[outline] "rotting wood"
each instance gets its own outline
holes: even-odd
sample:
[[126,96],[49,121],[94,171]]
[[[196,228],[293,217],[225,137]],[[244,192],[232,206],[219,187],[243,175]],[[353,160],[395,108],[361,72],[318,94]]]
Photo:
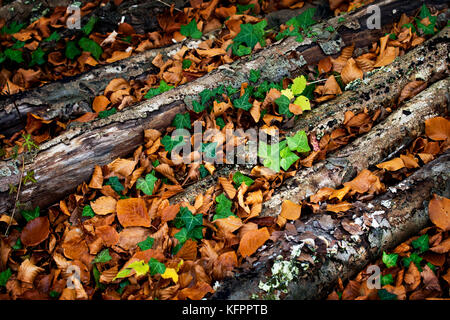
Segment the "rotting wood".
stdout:
[[[91,110],[91,104],[94,97],[99,94],[113,78],[122,77],[128,80],[136,77],[146,72],[151,72],[154,68],[151,62],[160,50],[163,55],[181,48],[181,43],[165,49],[154,49],[105,66],[99,66],[86,73],[76,76],[72,79],[65,79],[0,100],[0,133],[8,135],[17,131],[24,126],[13,105],[13,98],[22,115],[30,112],[48,119],[58,118],[65,119]],[[367,29],[366,21],[369,16],[364,8],[354,13],[346,15],[345,22],[339,22],[335,17],[313,28],[319,33],[319,45],[308,39],[300,44],[291,38],[276,45],[278,51],[268,48],[260,52],[259,57],[264,54],[268,57],[279,55],[286,56],[280,65],[280,73],[288,74],[298,72],[299,67],[295,64],[313,64],[328,55],[336,55],[341,47],[355,43],[356,47],[366,47],[390,30],[391,25],[399,18],[401,13],[412,14],[420,7],[419,3],[395,0],[386,0],[377,2],[381,9],[383,19],[382,29]],[[442,0],[433,0],[429,5],[441,8],[446,2]],[[325,26],[333,26],[337,31],[334,35],[325,30]],[[295,70],[291,70],[293,61]],[[290,58],[286,58],[290,54],[294,55]],[[393,8],[399,9],[393,13]],[[195,40],[189,43],[194,44]]]
[[[230,65],[221,67],[207,75],[192,82],[169,91],[105,119],[98,120],[91,123],[75,126],[61,135],[41,145],[38,153],[26,162],[25,171],[33,171],[38,183],[24,186],[20,200],[24,205],[46,207],[70,193],[79,184],[88,179],[95,164],[103,165],[115,158],[127,155],[143,142],[143,130],[149,128],[163,128],[168,126],[176,113],[184,112],[187,106],[180,101],[183,101],[188,105],[202,90],[222,84],[237,87],[248,79],[248,75],[252,69],[261,69],[261,78],[276,81],[294,74],[306,63],[316,63],[321,57],[318,53],[321,49],[309,39],[300,44],[291,37],[268,47],[253,55],[252,60],[245,58]],[[16,161],[2,161],[0,165],[0,212],[8,212],[15,203],[8,194],[9,184],[17,185],[19,177]],[[344,34],[349,35],[347,41],[354,40],[350,36],[354,30],[343,28],[341,46],[347,45]],[[399,1],[386,0],[379,2],[380,6],[390,7]],[[372,41],[367,37],[360,40],[360,45],[369,45]],[[303,54],[297,59],[288,58],[290,53]],[[350,14],[346,20],[346,24],[351,22],[358,23]],[[368,17],[358,12],[353,15],[362,20]],[[367,27],[358,24],[362,31]],[[410,4],[410,11],[415,6]]]
[[[353,219],[360,217],[365,213],[377,219],[379,226],[375,228],[369,227],[356,237],[351,235],[344,230],[336,214],[321,214],[310,216],[295,225],[297,233],[280,237],[279,241],[268,245],[258,251],[252,258],[252,263],[244,269],[238,269],[234,276],[222,282],[212,299],[251,299],[254,294],[261,293],[256,299],[272,299],[277,298],[276,292],[270,292],[279,276],[282,280],[282,274],[274,276],[271,271],[273,264],[287,262],[290,266],[289,272],[294,273],[295,267],[298,271],[298,275],[286,285],[286,293],[282,298],[300,300],[325,298],[335,284],[339,277],[345,280],[352,277],[369,263],[377,259],[383,252],[396,246],[425,227],[428,222],[428,202],[434,193],[449,198],[450,188],[448,181],[450,174],[450,154],[447,153],[426,165],[379,197],[367,202],[359,202],[357,207],[347,214]],[[294,263],[291,257],[294,247],[303,244],[312,247],[315,251],[314,264],[307,264]],[[265,288],[271,293],[264,292],[259,288],[261,283],[266,284]]]

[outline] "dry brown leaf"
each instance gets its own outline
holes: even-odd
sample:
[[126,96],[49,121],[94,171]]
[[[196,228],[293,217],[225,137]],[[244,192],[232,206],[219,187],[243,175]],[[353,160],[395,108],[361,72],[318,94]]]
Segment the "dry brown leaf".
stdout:
[[442,117],[435,117],[425,121],[425,133],[430,139],[438,141],[444,141],[449,139],[450,135],[450,121]]
[[94,171],[90,182],[89,185],[90,188],[97,189],[102,189],[103,185],[103,175],[101,167],[97,165],[95,165]]
[[37,217],[36,219],[30,220],[22,230],[20,238],[22,243],[26,246],[35,246],[47,239],[50,232],[50,225],[48,217]]
[[432,199],[430,202],[428,207],[430,220],[439,228],[445,231],[450,231],[450,199],[434,194]]
[[148,227],[150,226],[150,216],[147,210],[145,200],[141,198],[131,198],[127,199],[120,199],[117,203],[117,216],[119,221],[123,227],[131,227],[135,226]]
[[237,192],[233,185],[227,178],[223,177],[219,177],[218,180],[218,181],[224,190],[227,195],[230,199],[234,199],[234,196],[235,198]]
[[302,206],[295,203],[289,200],[284,200],[281,207],[281,211],[280,215],[284,218],[290,220],[296,220],[300,218]]
[[91,207],[94,212],[98,215],[105,215],[116,212],[116,206],[117,200],[110,196],[103,196],[101,197],[100,197],[96,200],[90,202]]
[[265,227],[260,229],[254,230],[250,230],[244,233],[240,241],[238,251],[244,258],[252,255],[259,248],[270,238],[270,234],[267,228]]
[[341,78],[346,85],[356,79],[363,79],[363,74],[362,70],[358,67],[354,59],[350,58],[347,62],[345,66],[343,68],[341,72]]

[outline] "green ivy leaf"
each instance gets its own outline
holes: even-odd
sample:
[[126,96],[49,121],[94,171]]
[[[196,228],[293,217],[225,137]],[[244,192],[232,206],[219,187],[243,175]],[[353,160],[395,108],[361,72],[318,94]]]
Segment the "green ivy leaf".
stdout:
[[378,290],[378,296],[380,299],[381,300],[397,300],[397,295],[394,294],[389,292],[385,289],[382,289]]
[[187,37],[190,37],[194,39],[200,39],[202,35],[202,33],[197,27],[197,23],[195,19],[192,19],[189,24],[181,26],[180,31],[181,34]]
[[22,55],[22,51],[11,49],[9,48],[4,51],[4,53],[5,57],[15,62],[20,63],[24,61]]
[[93,210],[90,205],[85,205],[83,209],[82,214],[83,217],[94,217],[95,215],[94,211]]
[[240,89],[234,88],[230,85],[226,87],[226,89],[228,96],[231,96],[236,93],[240,91],[238,90]]
[[306,131],[300,130],[294,136],[286,138],[287,144],[289,148],[289,150],[293,151],[302,152],[307,152],[311,151],[311,149],[308,142],[308,138],[305,132]]
[[259,70],[252,70],[254,69],[250,70],[249,79],[249,81],[254,83],[258,82],[259,79],[261,75],[261,71]]
[[209,171],[206,169],[204,165],[200,165],[199,169],[200,175],[200,176],[202,179],[209,175]]
[[113,259],[112,258],[109,253],[109,249],[104,249],[96,256],[92,262],[93,263],[104,263],[109,261]]
[[293,114],[294,113],[290,112],[289,107],[290,102],[289,98],[283,95],[282,95],[277,99],[276,98],[275,103],[278,105],[279,109],[279,113],[282,114],[286,115],[289,118],[293,116]]
[[22,215],[27,221],[28,222],[40,216],[40,209],[38,205],[35,209],[31,210],[21,210],[21,213]]
[[421,270],[420,264],[423,259],[417,253],[413,253],[408,257],[403,257],[402,262],[405,267],[408,268],[411,262],[415,263],[420,272]]
[[152,173],[148,173],[145,178],[146,179],[140,178],[139,177],[136,183],[136,189],[141,190],[144,194],[148,195],[152,195],[156,181],[158,180]]
[[309,8],[303,12],[299,15],[293,18],[292,18],[286,22],[286,25],[291,26],[298,27],[304,29],[304,30],[313,25],[317,23],[316,22],[313,18],[314,14],[315,14],[316,8]]
[[174,87],[169,85],[163,80],[161,80],[158,88],[151,88],[144,97],[147,99],[149,99],[162,93],[168,91]]
[[287,147],[282,150],[281,149],[280,156],[281,158],[280,163],[281,169],[282,167],[284,171],[287,171],[292,164],[296,162],[300,158]]
[[234,43],[245,43],[249,48],[253,49],[258,42],[263,46],[265,46],[265,40],[264,36],[265,32],[264,29],[267,25],[267,20],[263,20],[258,23],[254,24],[241,24],[241,29],[239,33],[233,40]]
[[217,142],[212,142],[208,143],[202,143],[201,148],[201,152],[204,152],[207,159],[213,159],[217,156],[216,155]]
[[248,177],[241,173],[242,172],[237,171],[233,176],[233,181],[235,184],[236,188],[238,188],[242,183],[243,181],[247,186],[251,186],[254,182],[254,180]]
[[426,252],[429,248],[429,238],[428,234],[425,234],[415,240],[411,243],[414,248],[418,250],[419,254]]
[[150,237],[147,237],[147,239],[143,241],[138,243],[139,248],[143,251],[147,250],[152,248],[154,241],[154,239]]
[[233,105],[235,108],[242,109],[246,111],[248,111],[252,108],[252,104],[249,101],[250,95],[250,91],[246,89],[245,92],[240,98],[233,100]]
[[77,45],[75,41],[70,41],[66,43],[65,55],[66,57],[72,60],[77,56],[81,54],[81,52]]
[[191,121],[190,116],[188,112],[187,112],[183,114],[177,114],[174,118],[172,122],[172,125],[176,127],[177,129],[181,129],[186,128],[191,129]]
[[58,297],[62,294],[56,291],[52,290],[51,292],[50,290],[49,296],[54,299],[60,298]]
[[383,252],[382,260],[384,264],[385,264],[387,268],[389,268],[393,267],[397,265],[398,254],[386,254],[386,252]]
[[3,26],[1,30],[0,31],[3,34],[14,34],[20,31],[26,24],[27,23],[20,23],[20,24],[16,21],[14,20],[8,25]]
[[2,286],[6,286],[6,284],[11,276],[12,276],[12,273],[10,268],[9,268],[4,271],[0,273],[0,287]]
[[389,274],[385,275],[382,275],[381,278],[381,286],[392,284],[394,281],[392,275],[393,274]]
[[44,59],[45,53],[41,48],[37,48],[36,50],[32,52],[31,57],[32,58],[29,65],[30,67],[36,65],[41,65],[45,63],[47,61]]
[[17,250],[22,249],[23,247],[20,237],[16,240],[16,242],[12,247],[12,249]]
[[192,61],[188,59],[184,59],[182,62],[182,68],[183,70],[186,69],[190,68],[191,64],[192,66]]
[[116,291],[121,295],[127,286],[131,284],[130,281],[126,280],[123,281],[119,283],[119,287]]
[[95,25],[98,20],[98,18],[94,16],[91,16],[89,20],[86,24],[81,30],[87,35],[89,35],[92,31]]
[[116,113],[117,111],[116,107],[114,107],[108,110],[100,111],[98,115],[99,118],[102,119],[106,118]]
[[158,274],[162,274],[164,273],[166,269],[165,265],[154,258],[151,258],[148,264],[149,264],[150,269],[150,273],[152,276]]
[[49,37],[43,40],[45,42],[49,42],[54,41],[56,42],[60,40],[61,38],[61,37],[58,32],[54,31]]
[[124,186],[120,183],[119,179],[117,176],[113,176],[112,178],[111,176],[105,184],[106,185],[110,185],[114,191],[118,193],[119,194],[121,194],[122,191],[125,190]]
[[100,57],[103,52],[102,48],[95,41],[85,37],[83,37],[78,41],[78,45],[86,52],[90,52],[93,57],[98,61]]
[[255,5],[253,4],[249,4],[245,5],[237,4],[237,13],[235,14],[241,15],[239,14],[244,14],[245,12],[249,10],[253,10]]
[[183,146],[185,143],[183,136],[179,136],[173,139],[169,136],[165,135],[161,140],[161,142],[164,146],[166,151],[171,152],[175,147],[179,146]]
[[185,227],[187,232],[188,232],[194,229],[195,227],[200,226],[203,224],[203,215],[201,214],[193,215],[191,211],[186,207],[181,207],[179,213],[178,213],[174,222],[177,228],[181,227],[181,226]]
[[219,117],[215,119],[216,123],[216,125],[217,125],[221,128],[219,129],[223,129],[225,126],[226,125],[222,117]]
[[215,200],[217,204],[215,210],[216,214],[213,217],[213,221],[220,219],[226,218],[230,216],[234,216],[233,212],[231,210],[232,205],[232,201],[227,198],[224,193],[223,193],[218,196],[217,195],[216,200]]

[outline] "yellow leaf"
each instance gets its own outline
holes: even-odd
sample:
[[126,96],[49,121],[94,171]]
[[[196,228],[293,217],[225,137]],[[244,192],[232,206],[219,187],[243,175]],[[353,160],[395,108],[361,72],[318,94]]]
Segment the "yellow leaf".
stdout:
[[294,98],[294,94],[291,89],[284,89],[286,90],[282,90],[281,93],[281,94],[285,96],[290,100],[292,100]]
[[162,278],[167,279],[172,279],[176,284],[178,281],[178,275],[175,269],[173,268],[166,268],[165,272],[162,274],[161,275]]
[[304,96],[300,96],[295,99],[294,104],[299,106],[301,107],[303,111],[310,110],[311,110],[310,102],[308,98]]

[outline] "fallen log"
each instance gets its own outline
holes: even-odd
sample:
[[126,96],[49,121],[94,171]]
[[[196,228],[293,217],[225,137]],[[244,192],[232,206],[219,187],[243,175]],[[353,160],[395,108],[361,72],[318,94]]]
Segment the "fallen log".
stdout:
[[[122,77],[127,80],[132,79],[146,72],[155,72],[154,68],[151,62],[158,53],[160,49],[130,57],[106,66],[99,66],[84,74],[76,76],[72,79],[65,79],[0,100],[0,133],[9,135],[24,127],[22,118],[29,112],[36,114],[46,119],[52,119],[57,117],[64,120],[90,111],[93,98],[102,92],[112,78]],[[335,17],[331,19],[323,25],[316,27],[315,31],[319,33],[319,45],[315,44],[308,40],[300,44],[292,40],[279,43],[279,54],[286,55],[295,51],[304,55],[294,58],[303,64],[316,62],[328,55],[336,55],[342,46],[354,44],[358,47],[368,46],[386,32],[389,32],[393,22],[399,18],[401,13],[412,14],[419,8],[421,4],[395,0],[387,0],[377,2],[381,9],[382,29],[367,29],[366,20],[370,15],[363,9],[355,13],[349,14],[344,23]],[[440,8],[445,7],[445,1],[441,0],[430,1],[430,5]],[[182,46],[178,44],[160,52],[164,55],[178,49]],[[332,34],[323,26],[332,26],[337,32]],[[16,112],[16,106],[19,111],[20,115]],[[192,45],[196,41],[191,41]]]
[[[447,153],[426,165],[379,197],[367,202],[358,202],[358,206],[345,215],[361,227],[362,232],[352,235],[343,228],[342,219],[335,215],[321,214],[307,217],[294,225],[294,230],[289,233],[287,231],[275,242],[261,248],[250,261],[231,278],[224,281],[211,299],[280,299],[278,298],[301,300],[326,298],[339,278],[344,280],[352,277],[372,261],[378,259],[383,252],[401,243],[424,228],[428,222],[428,202],[434,193],[448,198],[450,194],[450,186],[448,182],[450,175],[450,155]],[[296,260],[306,248],[313,249],[312,259],[302,263]],[[377,227],[369,226],[364,223],[363,214],[377,220]]]
[[450,83],[450,77],[436,83],[416,96],[403,106],[395,111],[383,122],[375,126],[365,135],[360,137],[343,148],[328,156],[326,160],[320,162],[309,168],[302,169],[293,177],[285,181],[279,192],[268,201],[263,204],[263,215],[275,216],[279,213],[282,202],[286,199],[298,202],[317,192],[322,187],[336,187],[352,179],[362,170],[386,160],[397,151],[402,149],[420,135],[424,129],[424,120],[440,115],[445,115],[449,103],[448,98]]
[[[318,44],[307,38],[301,45],[292,38],[288,38],[272,45],[249,57],[235,62],[230,65],[221,67],[207,75],[192,82],[169,91],[105,119],[98,120],[91,123],[75,126],[61,135],[43,144],[37,153],[27,158],[24,172],[33,171],[37,182],[32,184],[24,185],[20,197],[20,202],[24,205],[45,207],[69,194],[77,185],[88,179],[95,164],[103,165],[118,157],[128,155],[143,142],[143,130],[149,128],[161,129],[168,126],[176,113],[184,112],[193,99],[204,89],[210,89],[220,84],[231,85],[238,88],[242,82],[246,82],[251,69],[261,69],[261,78],[276,81],[295,74],[307,63],[315,63],[325,56],[322,51],[323,43]],[[363,10],[349,15],[341,28],[336,28],[341,40],[335,42],[342,46],[346,46],[353,42],[358,46],[366,46],[383,34],[383,30],[368,30],[365,21],[370,14]],[[9,186],[18,184],[20,173],[18,161],[11,160],[0,162],[0,212],[6,212],[14,206],[15,201],[8,193]],[[378,3],[392,23],[398,18],[401,12],[412,12],[420,6],[416,3],[401,1],[385,0]],[[357,39],[353,38],[356,30],[360,31]],[[402,7],[393,13],[392,9]],[[324,29],[327,24],[322,24],[320,25]]]
[[[450,34],[450,28],[446,28],[433,38],[428,40],[422,45],[412,50],[388,66],[379,70],[359,83],[354,90],[347,91],[341,96],[317,107],[311,111],[302,115],[297,121],[292,132],[303,130],[307,132],[313,132],[318,136],[331,132],[343,123],[345,112],[350,110],[356,114],[362,112],[366,108],[371,112],[393,106],[404,86],[411,81],[420,79],[431,84],[438,79],[449,75],[448,65],[445,61],[450,52],[448,41]],[[250,170],[243,166],[238,168],[234,166],[224,166],[216,171],[213,175],[186,188],[185,192],[174,197],[172,202],[185,201],[191,202],[199,192],[205,192],[209,185],[219,176],[228,176],[229,173],[237,170],[249,174]],[[387,114],[383,112],[381,117]]]

